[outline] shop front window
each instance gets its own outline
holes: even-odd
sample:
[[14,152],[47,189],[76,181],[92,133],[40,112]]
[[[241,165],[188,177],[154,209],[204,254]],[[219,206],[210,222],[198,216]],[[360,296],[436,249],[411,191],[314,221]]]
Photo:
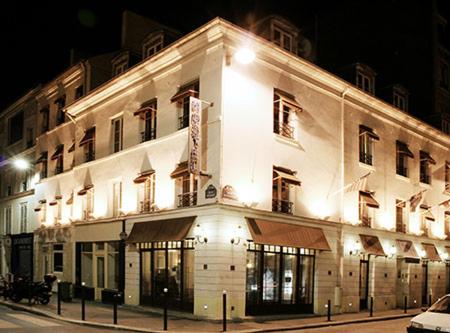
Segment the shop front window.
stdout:
[[288,247],[255,244],[250,242],[248,246],[247,257],[246,305],[246,309],[247,315],[276,313],[310,313],[313,311],[314,269],[314,251],[310,250]]

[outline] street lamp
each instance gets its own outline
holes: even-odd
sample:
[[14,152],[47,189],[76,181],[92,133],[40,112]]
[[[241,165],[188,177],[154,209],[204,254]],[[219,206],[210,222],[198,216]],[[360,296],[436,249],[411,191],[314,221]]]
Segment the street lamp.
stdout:
[[29,166],[29,162],[23,159],[17,159],[13,161],[14,165],[17,169],[24,170],[28,168]]
[[255,58],[255,53],[250,49],[246,47],[242,47],[236,51],[235,56],[236,60],[242,64],[246,65],[247,64],[252,63]]

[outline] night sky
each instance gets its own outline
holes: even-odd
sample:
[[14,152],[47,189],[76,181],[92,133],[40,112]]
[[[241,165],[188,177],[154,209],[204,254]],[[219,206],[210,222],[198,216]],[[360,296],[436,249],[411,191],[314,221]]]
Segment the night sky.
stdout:
[[[110,1],[99,0],[83,1],[64,1],[52,2],[38,1],[32,2],[15,0],[3,3],[0,11],[1,37],[3,44],[1,56],[3,82],[0,100],[0,108],[4,108],[31,89],[52,79],[69,66],[71,48],[86,55],[94,55],[119,49],[121,14],[127,8],[185,33],[190,32],[216,16],[220,16],[241,25],[255,16],[278,14],[286,17],[302,28],[309,22],[317,10],[331,12],[344,2],[338,1],[317,0],[313,1],[300,0],[294,1],[279,0],[275,1],[260,0],[198,1],[150,1],[146,0]],[[367,5],[371,0],[345,0],[346,4]],[[384,5],[397,0],[383,0]]]

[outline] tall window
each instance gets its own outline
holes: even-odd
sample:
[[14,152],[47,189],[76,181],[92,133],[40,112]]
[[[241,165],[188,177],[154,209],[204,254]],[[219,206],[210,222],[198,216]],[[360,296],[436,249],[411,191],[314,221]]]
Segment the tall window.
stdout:
[[446,162],[445,165],[445,192],[450,193],[450,162]]
[[405,233],[406,231],[405,217],[404,216],[405,208],[406,204],[404,200],[396,200],[396,231],[398,232]]
[[437,164],[434,160],[428,153],[424,151],[420,151],[420,182],[427,184],[431,184],[431,164]]
[[20,204],[20,232],[22,233],[26,233],[27,231],[27,203],[25,202],[21,203]]
[[47,166],[47,162],[48,152],[42,152],[40,156],[36,161],[35,164],[38,165],[39,165],[39,171],[40,179],[43,179],[47,177],[47,170],[48,172]]
[[41,118],[41,132],[44,133],[49,130],[49,107],[47,106],[40,110]]
[[379,209],[379,205],[373,196],[372,192],[359,191],[359,219],[362,226],[367,227],[373,227],[375,220],[375,209]]
[[56,115],[56,126],[57,126],[64,123],[65,121],[65,114],[64,109],[66,102],[66,96],[64,95],[56,99],[55,103],[57,108]]
[[60,144],[56,147],[55,151],[51,157],[52,158],[50,159],[55,161],[55,169],[54,174],[56,175],[61,173],[64,171],[63,166],[64,144]]
[[396,173],[401,176],[408,177],[409,173],[408,172],[408,158],[414,158],[414,156],[410,150],[409,151],[408,145],[400,141],[396,141]]
[[294,138],[294,130],[293,121],[294,115],[296,111],[301,111],[301,108],[295,100],[295,97],[292,95],[275,88],[274,93],[274,100],[273,113],[274,117],[273,128],[274,133],[275,133],[288,138]]
[[288,169],[277,166],[273,166],[273,171],[272,196],[272,211],[277,212],[292,214],[293,212],[293,204],[290,193],[291,189],[291,185],[299,186],[301,185],[300,181],[296,177],[296,172]]
[[86,186],[81,190],[78,193],[79,196],[84,196],[82,200],[82,213],[83,211],[82,219],[85,220],[91,219],[93,217],[94,205],[94,190],[93,185],[88,185],[90,186]]
[[113,212],[113,216],[115,217],[120,215],[120,211],[122,206],[122,182],[114,182],[113,185],[113,206],[112,204]]
[[195,82],[187,84],[179,88],[178,92],[171,98],[171,102],[176,102],[178,107],[178,129],[183,129],[189,126],[190,108],[189,101],[190,96],[198,98],[199,96],[199,81],[195,81]]
[[394,89],[393,96],[393,105],[399,109],[405,111],[409,110],[408,109],[408,99],[406,94]]
[[158,35],[153,37],[143,44],[143,58],[146,58],[152,56],[162,50],[163,46],[163,36],[164,35],[160,34]]
[[436,220],[435,219],[431,211],[431,207],[426,205],[421,205],[420,208],[421,230],[422,228],[423,233],[426,237],[430,235],[430,222],[434,222]]
[[144,118],[145,124],[144,131],[142,135],[142,142],[152,140],[152,139],[156,139],[157,109],[157,101],[156,98],[153,102],[148,105],[148,109],[144,114]]
[[82,139],[79,144],[82,147],[84,147],[85,162],[89,162],[95,160],[95,135],[96,131],[94,126],[86,131]]
[[145,180],[143,188],[143,199],[141,202],[141,212],[149,212],[154,210],[155,198],[155,174],[152,174]]
[[40,213],[39,211],[40,222],[41,224],[46,223],[47,215],[47,209],[46,200],[41,200],[39,201],[39,205]]
[[294,44],[294,39],[292,34],[286,31],[278,26],[274,25],[272,28],[272,42],[277,45],[290,52],[294,52],[295,53],[296,48]]
[[64,248],[63,244],[53,244],[53,272],[63,272],[63,266],[64,268],[63,262],[63,258],[64,254],[63,253]]
[[28,148],[32,148],[30,147],[34,146],[33,128],[27,128],[26,131],[26,147]]
[[358,71],[356,75],[356,83],[357,87],[369,93],[374,94],[374,78],[370,75],[361,71]]
[[360,150],[359,159],[360,162],[369,165],[373,165],[373,141],[378,141],[379,139],[378,135],[375,134],[372,129],[361,124],[359,127],[359,152]]
[[450,211],[446,211],[444,214],[445,231],[446,237],[447,235],[447,240],[450,239]]
[[5,209],[5,226],[4,228],[5,234],[11,234],[12,230],[12,221],[11,223],[12,215],[12,209],[11,205],[7,205]]
[[123,118],[117,118],[113,120],[112,121],[112,128],[113,148],[113,153],[115,153],[121,151],[123,147]]
[[18,113],[11,117],[8,121],[8,144],[13,144],[22,139],[23,137],[24,114],[24,112],[23,111]]

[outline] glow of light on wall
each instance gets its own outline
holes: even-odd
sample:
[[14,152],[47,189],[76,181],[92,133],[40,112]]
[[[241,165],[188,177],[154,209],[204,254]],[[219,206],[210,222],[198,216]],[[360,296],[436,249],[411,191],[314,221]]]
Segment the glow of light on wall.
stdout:
[[327,200],[325,199],[319,199],[315,201],[314,201],[309,205],[311,213],[319,218],[324,219],[322,218],[329,217],[331,214],[331,209]]
[[359,218],[357,209],[353,206],[351,205],[347,205],[344,209],[344,220],[347,222],[352,223],[350,224],[355,225],[359,224]]
[[39,182],[40,178],[39,173],[35,173],[31,179],[31,186],[33,189],[38,182]]
[[258,192],[254,183],[253,182],[249,182],[246,184],[241,184],[236,186],[236,191],[239,201],[243,203],[245,205],[251,207],[255,207],[260,201],[260,196]]
[[449,257],[448,253],[444,252],[440,254],[441,259],[445,261],[449,259]]
[[171,178],[165,179],[161,178],[156,182],[155,197],[155,203],[158,209],[164,209],[168,208],[173,207],[174,203],[174,180],[170,179]]
[[409,220],[409,232],[416,235],[420,235],[424,232],[421,229],[421,217],[420,212],[416,212],[414,213],[410,213]]
[[254,61],[255,57],[255,55],[254,51],[253,51],[247,47],[242,47],[238,49],[235,54],[235,59],[242,64],[246,65]]
[[29,162],[23,159],[17,159],[15,160],[14,161],[14,166],[18,169],[23,170],[27,169],[30,165]]
[[361,243],[356,239],[347,239],[345,243],[344,244],[345,253],[348,254],[356,255],[360,253],[361,249]]
[[94,218],[98,218],[105,217],[107,214],[107,200],[105,200],[106,195],[98,195],[98,192],[97,192],[94,198],[95,202],[94,203],[94,209],[93,214]]
[[124,189],[122,195],[122,201],[120,211],[124,214],[128,214],[134,212],[138,211],[137,210],[136,203],[137,205],[136,188],[138,187],[131,185],[133,186],[132,188]]
[[444,227],[442,224],[436,223],[430,223],[431,231],[433,235],[434,236],[441,239],[446,239],[447,237],[447,235],[445,233]]
[[421,258],[425,258],[426,256],[426,251],[422,249],[418,251],[419,255]]
[[394,220],[392,216],[392,215],[385,211],[382,211],[379,218],[379,224],[381,228],[385,229],[390,230],[394,228]]

